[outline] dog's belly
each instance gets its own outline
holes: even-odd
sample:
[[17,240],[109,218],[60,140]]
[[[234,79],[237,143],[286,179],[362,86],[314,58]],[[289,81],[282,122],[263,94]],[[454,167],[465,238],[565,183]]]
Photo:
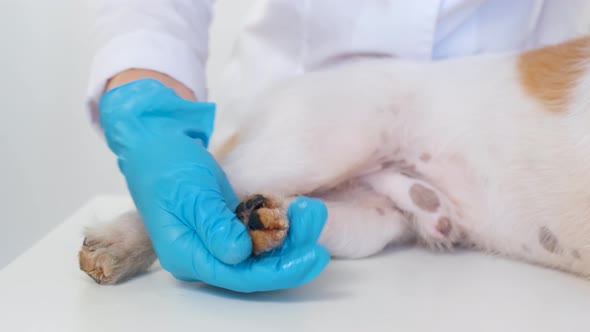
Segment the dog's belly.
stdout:
[[[381,193],[389,194],[392,201],[415,213],[431,218],[431,228],[447,232],[447,219],[467,236],[469,242],[480,248],[564,268],[574,264],[583,264],[585,256],[590,258],[590,208],[589,204],[590,172],[587,165],[588,146],[580,143],[587,122],[547,113],[540,104],[525,93],[515,75],[515,60],[499,57],[450,62],[432,66],[393,62],[371,62],[337,71],[312,74],[296,79],[258,102],[256,121],[246,125],[240,133],[243,140],[225,159],[224,167],[238,192],[272,192],[287,196],[315,193],[319,189],[328,190],[350,179],[360,179],[368,182]],[[445,208],[429,213],[435,196]],[[590,276],[590,265],[574,269]],[[413,193],[414,183],[422,191]],[[568,174],[564,174],[563,165],[568,165]],[[374,218],[382,220],[380,215],[371,212]],[[351,227],[352,219],[343,229]],[[340,221],[334,220],[334,230]]]
[[[382,191],[387,191],[386,185],[380,176],[374,176],[382,172],[398,172],[410,178],[419,180],[429,184],[439,192],[448,202],[449,216],[456,227],[460,228],[463,236],[469,234],[469,238],[463,238],[462,242],[481,243],[481,239],[486,238],[487,234],[482,234],[482,225],[491,224],[504,205],[500,195],[496,196],[490,183],[493,183],[493,174],[489,173],[486,168],[481,168],[480,163],[491,165],[492,161],[483,160],[477,158],[484,158],[483,154],[471,153],[460,145],[450,145],[441,150],[438,142],[429,144],[428,140],[421,142],[413,142],[410,148],[401,148],[377,169],[373,169],[373,174],[361,175],[361,179],[366,179]],[[496,209],[491,209],[492,205],[496,205]],[[391,197],[394,201],[399,198]],[[489,203],[495,200],[495,204]]]
[[[446,195],[457,212],[453,221],[466,233],[468,243],[487,251],[500,253],[568,270],[573,267],[585,275],[590,275],[590,266],[586,262],[590,253],[590,175],[585,159],[590,153],[570,132],[578,124],[571,120],[537,116],[540,111],[534,104],[521,103],[521,114],[513,116],[508,112],[501,118],[512,120],[504,126],[490,121],[487,127],[475,121],[450,121],[446,130],[434,131],[432,136],[417,135],[414,139],[405,138],[409,144],[401,150],[401,155],[394,158],[408,160],[408,164],[415,165],[416,176],[424,179]],[[418,132],[432,130],[433,125],[424,120],[409,123]],[[458,132],[471,139],[455,139]]]

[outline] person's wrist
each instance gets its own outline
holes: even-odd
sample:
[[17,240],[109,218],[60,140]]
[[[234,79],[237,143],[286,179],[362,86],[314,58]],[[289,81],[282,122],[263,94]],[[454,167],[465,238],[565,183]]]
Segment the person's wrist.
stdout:
[[115,75],[108,80],[105,88],[105,92],[121,85],[144,78],[150,78],[155,79],[172,89],[181,97],[188,100],[196,101],[197,99],[193,91],[177,80],[165,74],[156,71],[144,69],[128,69]]

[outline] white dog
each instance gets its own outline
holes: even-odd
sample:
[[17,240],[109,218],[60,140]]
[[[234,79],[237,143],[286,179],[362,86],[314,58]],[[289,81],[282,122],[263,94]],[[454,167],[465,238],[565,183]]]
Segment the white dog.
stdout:
[[[363,257],[379,252],[387,245],[415,239],[433,248],[469,247],[563,270],[590,278],[590,41],[589,37],[522,53],[480,56],[429,63],[419,63],[395,59],[365,60],[301,76],[287,82],[256,100],[255,122],[246,123],[223,148],[219,160],[240,197],[259,192],[273,194],[286,204],[296,195],[320,197],[328,205],[329,218],[320,240],[335,257]],[[81,268],[100,283],[116,283],[148,268],[157,259],[137,213],[130,212],[110,224],[88,230],[80,256]],[[260,252],[276,246],[284,236],[284,231],[271,238],[253,238]],[[270,207],[274,214],[266,222],[287,226],[284,218]],[[278,204],[267,196],[262,205]]]

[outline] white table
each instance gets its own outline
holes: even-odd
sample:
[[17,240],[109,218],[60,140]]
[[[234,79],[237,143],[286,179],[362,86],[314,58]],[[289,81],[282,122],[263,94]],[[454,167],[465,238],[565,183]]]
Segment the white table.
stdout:
[[77,252],[82,241],[82,225],[110,218],[131,204],[125,197],[98,197],[90,202],[20,257],[0,271],[0,331],[104,331],[108,332],[121,331],[258,331],[463,331],[590,331],[590,282],[555,271],[474,253],[437,254],[419,249],[392,250],[373,258],[355,261],[333,261],[318,279],[300,288],[271,293],[237,294],[194,283],[186,283],[175,280],[157,265],[148,274],[117,286],[99,286],[77,268]]

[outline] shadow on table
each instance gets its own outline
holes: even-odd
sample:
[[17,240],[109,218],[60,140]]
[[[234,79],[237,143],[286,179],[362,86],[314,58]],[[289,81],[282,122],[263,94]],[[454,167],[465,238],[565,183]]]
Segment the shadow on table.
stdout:
[[[333,259],[328,268],[315,279],[307,284],[297,288],[275,291],[251,293],[240,293],[227,290],[200,283],[177,281],[182,289],[192,291],[206,293],[210,295],[215,296],[242,301],[269,302],[283,303],[314,302],[341,300],[354,296],[355,283],[363,282],[362,274],[370,272],[355,264],[355,260],[343,259]],[[363,258],[356,261],[360,262],[369,261],[373,259],[380,259],[395,255],[405,249],[414,247],[413,243],[405,245],[400,245],[389,247],[371,257]]]
[[315,279],[304,285],[296,288],[276,291],[249,293],[243,293],[235,292],[211,286],[201,283],[179,282],[180,286],[186,290],[206,293],[213,296],[217,296],[242,301],[269,302],[312,302],[341,300],[353,296],[349,290],[350,285],[358,280],[358,272],[350,265],[332,264]]

